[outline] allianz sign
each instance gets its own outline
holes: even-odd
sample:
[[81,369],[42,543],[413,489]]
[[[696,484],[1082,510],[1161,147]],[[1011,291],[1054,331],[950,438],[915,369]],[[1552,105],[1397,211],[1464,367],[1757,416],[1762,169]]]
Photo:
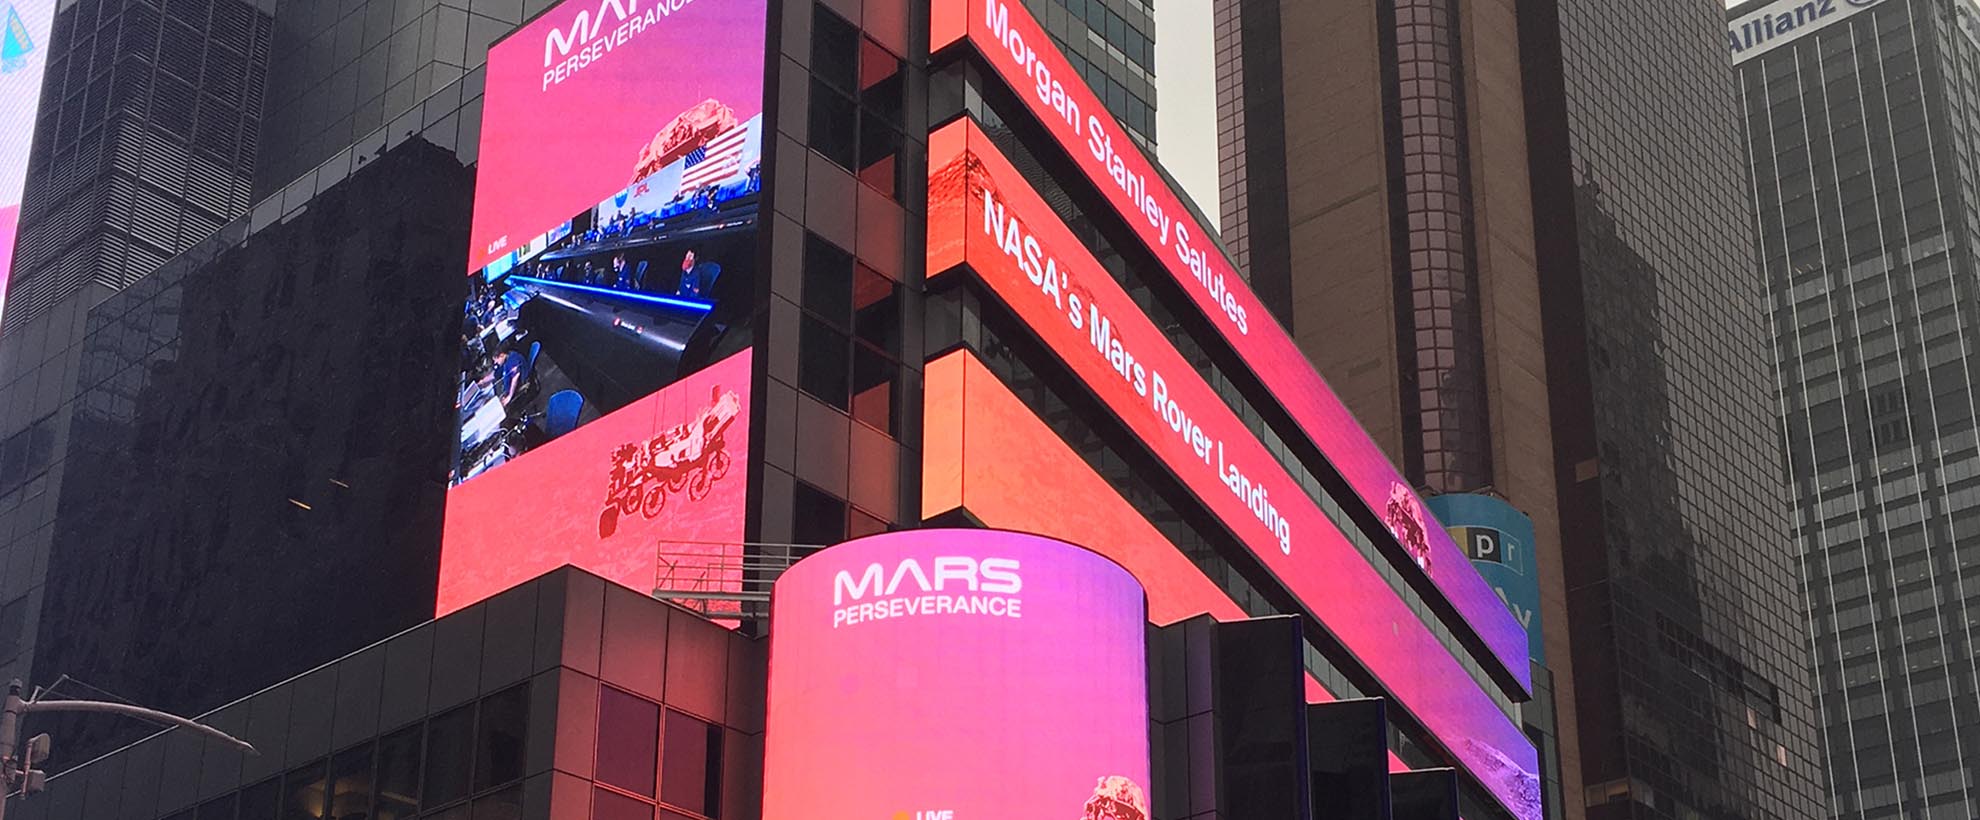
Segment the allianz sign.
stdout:
[[1728,45],[1735,63],[1743,62],[1815,30],[1846,18],[1864,9],[1878,5],[1881,0],[1780,0],[1730,21],[1728,31]]

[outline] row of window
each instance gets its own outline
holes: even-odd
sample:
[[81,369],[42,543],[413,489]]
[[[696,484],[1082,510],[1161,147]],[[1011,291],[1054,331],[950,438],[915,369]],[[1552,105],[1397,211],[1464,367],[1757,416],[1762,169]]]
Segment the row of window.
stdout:
[[528,724],[528,687],[525,683],[302,766],[173,815],[166,820],[404,820],[418,817],[463,820],[486,811],[487,817],[520,816],[525,740]]
[[1099,34],[1107,42],[1115,46],[1129,60],[1151,74],[1155,71],[1153,37],[1144,33],[1120,15],[1107,7],[1101,0],[1056,0],[1073,17],[1083,22],[1086,27]]
[[823,156],[857,176],[864,183],[898,201],[905,195],[899,155],[905,143],[905,61],[872,39],[863,36],[858,27],[819,4],[814,7],[812,28],[810,106],[808,114],[809,145]]
[[[188,809],[166,820],[475,820],[520,818],[529,712],[529,684],[522,684]],[[610,686],[599,687],[592,816],[600,820],[690,820],[722,817],[723,728]],[[563,719],[584,719],[592,716],[563,715]]]

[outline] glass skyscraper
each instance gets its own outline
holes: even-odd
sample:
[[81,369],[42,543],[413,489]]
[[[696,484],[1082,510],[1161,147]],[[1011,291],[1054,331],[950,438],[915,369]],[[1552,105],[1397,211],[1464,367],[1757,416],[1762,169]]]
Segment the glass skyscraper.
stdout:
[[1580,723],[1583,794],[1590,818],[1807,818],[1822,814],[1824,799],[1793,544],[1787,532],[1764,320],[1757,307],[1762,295],[1740,185],[1737,97],[1715,7],[1699,3],[1533,0],[1519,4],[1540,297],[1545,322],[1559,505]]
[[1533,519],[1545,653],[1560,709],[1530,730],[1558,732],[1562,818],[1817,818],[1825,803],[1797,562],[1784,511],[1767,336],[1739,147],[1738,97],[1716,6],[1676,0],[1516,0],[1512,2],[1223,0],[1216,5],[1225,236],[1256,287],[1369,431],[1420,485],[1442,492],[1492,492]]
[[1836,11],[1784,26],[1793,6],[1749,2],[1727,13],[1748,143],[1755,252],[1768,281],[1786,475],[1806,591],[1833,818],[1967,818],[1980,816],[1980,784],[1973,781],[1980,741],[1974,636],[1980,610],[1980,443],[1976,441],[1976,339],[1980,339],[1975,253],[1980,247],[1980,199],[1974,191],[1980,119],[1980,43],[1973,36],[1976,7],[1963,0],[1888,0],[1872,4],[1835,4]]

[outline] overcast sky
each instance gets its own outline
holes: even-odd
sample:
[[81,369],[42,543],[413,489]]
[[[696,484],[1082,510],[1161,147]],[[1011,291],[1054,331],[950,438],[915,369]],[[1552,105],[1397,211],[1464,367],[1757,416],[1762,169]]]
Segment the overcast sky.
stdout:
[[1215,77],[1211,11],[1212,0],[1155,0],[1157,100],[1157,147],[1160,160],[1217,228],[1221,228],[1218,194],[1217,140],[1215,122]]

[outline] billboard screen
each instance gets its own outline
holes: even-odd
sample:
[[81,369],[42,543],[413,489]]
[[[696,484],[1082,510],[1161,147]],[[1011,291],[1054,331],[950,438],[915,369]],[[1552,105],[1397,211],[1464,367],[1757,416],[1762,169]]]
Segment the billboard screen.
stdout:
[[1091,817],[1139,820],[1150,817],[1145,606],[1141,588],[1127,571],[1098,554],[1049,538],[995,530],[918,530],[872,536],[832,547],[795,564],[774,585],[765,745],[763,817],[767,820],[966,820],[970,818]]
[[[956,351],[927,363],[924,372],[923,520],[960,510],[987,526],[1041,534],[1087,546],[1126,568],[1142,583],[1147,595],[1150,621],[1161,626],[1207,613],[1223,621],[1243,619],[1248,614],[1087,464],[968,351]],[[1057,504],[1036,504],[1035,489],[1049,484]]]
[[1265,308],[1190,211],[1115,120],[1023,5],[1005,0],[937,0],[931,19],[931,52],[963,39],[973,44],[1141,240],[1151,254],[1297,424],[1479,635],[1512,678],[1530,690],[1524,633],[1443,530],[1424,515],[1420,498],[1314,369],[1296,343]]
[[929,145],[928,271],[935,276],[965,263],[999,297],[1236,536],[1386,687],[1522,818],[1538,816],[1537,762],[1533,748],[1418,616],[1277,461],[973,123],[962,119],[931,135]]
[[[658,563],[654,538],[739,543],[743,534],[742,504],[710,504],[699,493],[742,492],[737,469],[720,485],[701,487],[688,478],[717,452],[741,466],[747,435],[748,358],[735,356],[751,344],[747,324],[757,271],[766,23],[766,0],[640,3],[633,0],[566,0],[490,48],[472,225],[469,295],[463,310],[455,453],[449,476],[448,546],[466,549],[583,555],[590,543],[493,543],[534,531],[644,544],[646,567]],[[614,479],[661,493],[624,504],[633,514],[609,522],[599,507],[606,490],[590,487],[601,465],[612,465]],[[453,573],[484,569],[464,551],[443,564],[441,611],[472,601],[445,592],[494,589]],[[649,590],[654,580],[586,564],[593,571]],[[726,393],[687,387],[686,379],[714,368],[723,370],[707,377]],[[713,574],[715,567],[691,563],[670,572]],[[657,511],[661,496],[690,502]]]
[[0,313],[4,311],[27,168],[43,81],[46,58],[46,41],[50,34],[56,7],[56,0],[29,0],[5,3],[0,19],[0,124],[0,181]]
[[1527,631],[1529,658],[1544,665],[1545,657],[1542,624],[1539,614],[1539,586],[1534,529],[1530,518],[1504,500],[1487,495],[1454,493],[1435,496],[1427,500],[1430,510],[1463,549],[1480,573],[1504,601],[1509,610]]
[[745,350],[570,433],[523,461],[451,489],[447,497],[436,618],[568,563],[643,592],[657,589],[710,591],[739,591],[741,547],[748,480],[751,353]]

